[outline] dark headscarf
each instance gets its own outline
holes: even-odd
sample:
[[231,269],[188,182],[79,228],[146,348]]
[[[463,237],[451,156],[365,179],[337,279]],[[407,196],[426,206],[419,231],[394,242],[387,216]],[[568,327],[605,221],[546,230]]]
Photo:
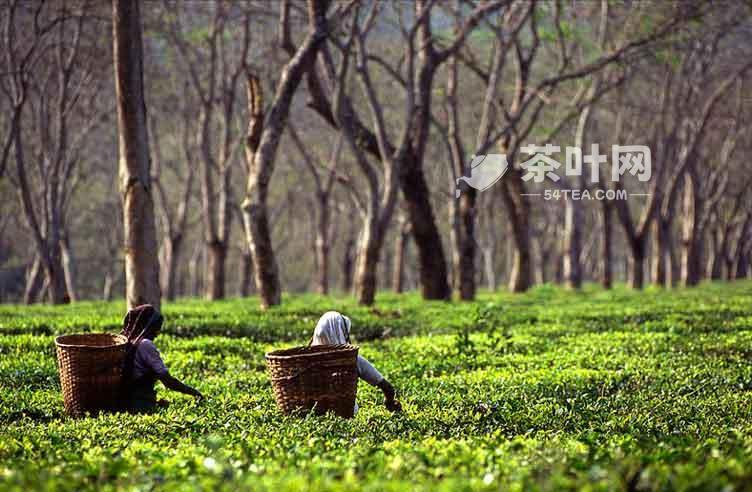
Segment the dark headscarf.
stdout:
[[145,304],[136,307],[128,311],[123,320],[123,329],[122,334],[127,337],[128,341],[133,344],[137,344],[141,339],[153,339],[161,327],[163,322],[163,317],[159,311],[150,304]]
[[126,355],[124,371],[127,381],[131,380],[136,351],[140,342],[145,339],[153,340],[162,326],[163,320],[163,316],[153,305],[145,304],[136,307],[128,311],[123,320],[123,329],[122,333],[128,340],[129,345]]

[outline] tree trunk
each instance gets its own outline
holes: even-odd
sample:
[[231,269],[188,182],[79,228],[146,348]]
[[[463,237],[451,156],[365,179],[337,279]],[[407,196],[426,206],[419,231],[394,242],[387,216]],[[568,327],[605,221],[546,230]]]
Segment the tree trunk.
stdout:
[[375,299],[377,284],[377,270],[381,247],[383,243],[383,234],[379,227],[377,218],[373,217],[367,217],[364,222],[360,243],[360,250],[358,254],[355,275],[355,289],[359,304],[364,305],[372,305]]
[[524,292],[532,286],[532,256],[529,225],[530,207],[528,198],[522,194],[521,184],[521,171],[510,168],[509,175],[502,183],[502,195],[509,214],[512,234],[515,248],[514,250],[513,263],[509,281],[509,289],[513,292]]
[[253,267],[252,257],[249,250],[244,250],[241,254],[241,273],[239,289],[239,295],[242,297],[247,297],[251,295],[252,289]]
[[584,211],[581,201],[570,199],[565,200],[565,219],[563,267],[563,273],[567,288],[578,290],[582,285],[582,265],[580,260],[582,252],[582,231],[584,224]]
[[713,246],[712,258],[709,269],[708,275],[711,280],[722,280],[724,277],[724,268],[725,260],[728,255],[728,233],[725,227],[720,227],[711,238]]
[[412,236],[416,246],[419,262],[419,272],[422,295],[424,299],[449,299],[451,295],[451,290],[447,280],[447,270],[444,250],[431,205],[429,191],[422,168],[418,165],[411,162],[404,162],[401,167],[400,186],[402,190],[407,212],[412,228]]
[[281,292],[277,263],[272,245],[267,206],[268,190],[272,175],[279,142],[288,119],[290,107],[297,89],[305,73],[313,69],[318,52],[327,39],[328,33],[326,14],[329,0],[308,0],[309,32],[293,56],[282,70],[274,99],[265,118],[261,86],[257,77],[249,74],[247,82],[250,121],[246,141],[246,159],[248,166],[248,181],[245,199],[242,206],[247,237],[252,254],[256,281],[262,308],[280,304]]
[[642,289],[644,286],[644,266],[646,255],[644,238],[631,241],[630,245],[631,255],[629,262],[629,286],[633,289]]
[[322,196],[323,197],[319,197],[315,242],[315,253],[317,272],[317,292],[325,295],[329,293],[329,249],[330,210],[326,198]]
[[[581,261],[583,246],[583,230],[585,223],[585,212],[583,203],[579,200],[575,200],[570,198],[565,200],[565,220],[563,266],[563,273],[566,285],[570,289],[578,290],[582,287],[583,275],[583,266]],[[575,146],[580,149],[585,149],[586,136],[589,128],[593,107],[593,103],[584,106],[579,116],[575,134]],[[600,78],[595,76],[587,97],[593,97],[600,86]],[[579,189],[585,188],[585,180],[581,177],[575,178]],[[605,25],[600,27],[604,29]]]
[[[532,258],[534,259],[533,264],[535,265],[534,270],[534,282],[538,284],[544,284],[547,278],[546,271],[546,262],[548,257],[548,253],[544,247],[543,242],[539,235],[535,234],[531,236],[531,243],[533,250]],[[539,261],[535,261],[536,258]]]
[[746,251],[739,256],[735,271],[734,278],[735,280],[744,279],[748,277],[750,266],[750,251]]
[[246,140],[246,157],[248,168],[248,184],[245,200],[242,205],[244,222],[248,242],[254,266],[255,281],[263,309],[279,304],[281,300],[281,293],[277,263],[272,244],[267,201],[269,185],[273,168],[273,155],[261,160],[257,156],[264,128],[263,95],[258,78],[254,75],[249,75],[247,81],[247,90],[250,119]]
[[60,243],[61,249],[62,264],[68,298],[72,302],[78,301],[78,297],[76,287],[76,268],[75,259],[72,252],[67,234],[65,234],[61,239]]
[[355,258],[355,251],[356,241],[352,236],[345,242],[344,247],[342,265],[342,288],[345,293],[349,293],[352,291],[353,283],[353,273]]
[[734,274],[735,266],[733,257],[730,256],[724,259],[725,267],[724,275],[723,280],[730,281],[734,279]]
[[671,224],[670,220],[659,216],[655,220],[653,227],[652,269],[651,278],[653,285],[670,287],[671,267],[671,261],[669,246]]
[[395,243],[395,248],[394,265],[392,281],[393,290],[397,293],[401,293],[405,291],[405,261],[409,244],[410,222],[402,218],[399,223],[399,226]]
[[461,300],[474,300],[476,294],[475,261],[477,253],[475,230],[475,216],[476,190],[471,189],[464,192],[459,198],[457,204],[453,204],[456,226],[456,231],[454,235],[453,256],[453,282]]
[[722,255],[718,247],[712,252],[712,256],[710,256],[708,266],[707,277],[714,281],[722,279],[723,275],[723,264]]
[[190,295],[193,297],[198,297],[201,290],[201,273],[203,270],[201,266],[203,262],[204,250],[202,246],[206,243],[201,242],[197,242],[193,253],[189,263],[190,291]]
[[108,271],[105,275],[103,287],[102,292],[102,299],[105,301],[110,301],[112,298],[112,293],[114,281],[114,276],[112,271]]
[[677,286],[680,278],[680,265],[675,252],[676,249],[673,235],[669,233],[667,241],[667,262],[666,264],[667,268],[666,273],[667,277],[666,281],[666,285],[673,288]]
[[50,244],[45,267],[49,300],[53,304],[64,304],[70,302],[70,298],[67,291],[65,272],[62,260],[62,250],[59,239]]
[[492,244],[491,246],[482,247],[482,255],[484,263],[484,273],[486,282],[486,286],[489,291],[493,292],[497,290],[496,275],[494,265],[494,253],[495,249]]
[[178,287],[177,282],[178,271],[180,264],[180,258],[182,251],[183,238],[181,234],[166,239],[164,265],[162,276],[164,280],[164,284],[162,288],[167,300],[174,300],[177,296]]
[[214,300],[223,299],[225,296],[226,261],[228,248],[227,243],[218,240],[207,244],[208,258],[207,276],[206,291],[205,296],[207,300]]
[[143,90],[142,35],[140,13],[140,3],[129,0],[113,0],[113,30],[115,81],[117,100],[120,164],[119,162],[120,188],[123,202],[124,224],[126,291],[127,305],[129,309],[139,305],[149,303],[159,309],[161,298],[159,278],[158,250],[150,176],[150,159],[149,155],[146,110]]
[[699,283],[701,272],[701,268],[702,232],[698,230],[699,214],[702,208],[699,201],[697,180],[690,171],[685,177],[682,218],[682,257],[681,278],[683,286],[693,286]]
[[[381,261],[383,266],[380,268],[381,274],[381,278],[378,282],[379,285],[383,285],[386,288],[391,285],[393,277],[393,263],[394,257],[389,254],[385,254]],[[387,244],[385,235],[384,244],[381,246],[383,250]]]
[[279,304],[281,300],[281,293],[277,263],[271,240],[271,233],[268,220],[268,211],[266,203],[266,199],[268,192],[268,188],[265,184],[262,191],[262,186],[256,186],[252,195],[249,193],[243,205],[244,214],[244,220],[248,242],[251,249],[254,266],[255,281],[260,297],[262,309]]
[[560,285],[560,284],[564,283],[564,269],[563,265],[564,261],[563,255],[559,254],[556,259],[555,264],[554,280],[556,284]]
[[36,256],[27,274],[25,291],[24,292],[24,303],[28,305],[38,302],[44,281],[42,261],[40,260],[39,256]]

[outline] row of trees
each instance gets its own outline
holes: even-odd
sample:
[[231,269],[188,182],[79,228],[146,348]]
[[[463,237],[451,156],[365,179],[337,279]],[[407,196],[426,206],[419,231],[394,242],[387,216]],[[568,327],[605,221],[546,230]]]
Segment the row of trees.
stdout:
[[[55,304],[125,287],[130,305],[201,293],[211,300],[228,296],[228,273],[235,278],[238,295],[258,294],[263,307],[279,304],[281,289],[330,291],[335,276],[343,290],[352,290],[362,304],[372,304],[378,287],[419,288],[426,299],[473,298],[480,283],[494,290],[503,279],[514,292],[524,291],[537,282],[561,282],[578,289],[589,278],[609,287],[619,277],[639,289],[648,281],[665,286],[748,276],[752,245],[752,212],[747,187],[751,174],[743,165],[750,143],[744,120],[749,116],[750,10],[743,2],[727,2],[721,10],[699,2],[624,5],[607,2],[404,1],[137,2],[114,0],[111,12],[95,1],[26,2],[3,0],[1,21],[3,56],[0,72],[3,111],[0,171],[3,238],[3,291],[32,303],[45,295]],[[607,162],[580,175],[539,183],[524,180],[525,144],[607,149],[613,144],[646,144],[652,152],[652,178],[644,183],[627,173],[614,183]],[[470,155],[505,153],[510,168],[499,183],[482,193],[463,186],[457,199],[457,177],[470,174]],[[543,200],[542,189],[629,192],[627,200]]]

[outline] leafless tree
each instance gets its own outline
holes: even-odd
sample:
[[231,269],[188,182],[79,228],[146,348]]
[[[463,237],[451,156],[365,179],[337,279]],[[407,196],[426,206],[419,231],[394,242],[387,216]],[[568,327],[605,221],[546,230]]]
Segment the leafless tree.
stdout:
[[386,141],[384,116],[366,62],[367,55],[366,40],[374,24],[378,7],[374,5],[360,26],[357,9],[353,18],[348,39],[341,47],[342,55],[338,67],[327,49],[322,52],[330,81],[334,87],[334,103],[333,108],[337,124],[355,159],[357,168],[366,182],[367,191],[363,195],[354,189],[350,190],[361,214],[363,223],[359,240],[359,249],[355,270],[355,288],[358,301],[368,306],[374,302],[377,284],[377,267],[386,235],[396,204],[399,187],[397,161],[390,159],[383,160],[380,167],[374,165],[364,151],[357,144],[354,122],[354,111],[347,84],[349,74],[351,47],[355,46],[355,72],[368,101],[379,145],[383,149]]
[[[266,113],[257,142],[249,143],[254,128],[249,128],[246,150],[246,159],[248,170],[248,181],[245,199],[242,205],[246,233],[253,257],[256,282],[263,308],[279,304],[281,292],[277,262],[271,240],[267,203],[268,192],[280,139],[286,125],[293,97],[305,73],[311,69],[317,54],[328,37],[330,22],[345,13],[337,6],[327,19],[329,0],[307,0],[309,22],[307,34],[283,69],[272,101]],[[285,1],[281,8],[281,37],[283,46],[289,42],[289,21],[284,20],[289,11]],[[248,109],[251,116],[251,127],[257,124],[259,108],[253,107]],[[260,84],[255,84],[258,89],[252,89],[249,81],[249,91],[260,95]]]
[[[207,299],[222,299],[225,295],[226,263],[232,227],[232,171],[236,161],[234,157],[243,137],[242,132],[235,130],[239,96],[246,74],[251,37],[251,18],[254,13],[262,15],[252,4],[241,6],[223,2],[206,3],[207,11],[200,9],[198,18],[210,17],[210,26],[207,36],[199,42],[191,41],[196,12],[195,5],[166,2],[162,15],[165,29],[183,64],[187,67],[189,84],[198,103],[199,113],[195,130],[200,159],[200,183],[205,240],[207,244],[208,266],[205,295]],[[242,32],[237,43],[232,43],[233,28]]]
[[[151,128],[154,169],[152,180],[158,196],[158,214],[162,229],[162,247],[160,277],[162,282],[161,288],[166,300],[174,300],[178,293],[178,275],[188,223],[188,215],[191,199],[193,195],[194,167],[191,163],[191,159],[189,131],[190,126],[188,120],[190,116],[186,107],[182,107],[181,112],[182,127],[179,132],[181,136],[180,142],[176,146],[184,152],[178,152],[178,159],[164,157],[164,151],[161,140],[159,127],[156,118],[151,119],[152,123]],[[163,169],[169,170],[182,185],[182,189],[176,199],[172,197],[163,181]]]
[[[698,157],[698,150],[705,136],[709,121],[719,103],[738,76],[750,67],[744,66],[728,76],[709,93],[700,96],[699,86],[713,57],[697,49],[684,51],[679,68],[666,67],[657,113],[648,130],[648,138],[653,154],[653,161],[659,164],[648,188],[648,196],[637,221],[633,220],[627,201],[619,200],[614,202],[618,218],[625,233],[631,255],[630,262],[629,283],[634,288],[643,288],[645,261],[647,257],[650,230],[654,220],[658,218],[655,232],[654,263],[656,282],[663,284],[666,272],[670,272],[672,251],[668,245],[675,204],[687,171]],[[623,189],[623,184],[619,181],[616,188]],[[643,124],[638,122],[632,125],[638,128]]]
[[[88,3],[61,4],[29,3],[10,1],[3,5],[3,75],[0,79],[0,89],[10,103],[11,115],[0,164],[0,177],[12,150],[17,172],[10,178],[18,191],[26,221],[32,234],[40,269],[44,271],[51,303],[67,302],[76,297],[73,264],[73,254],[70,248],[71,231],[65,231],[65,218],[72,198],[83,178],[79,172],[87,147],[86,135],[101,121],[97,106],[82,104],[80,100],[96,96],[101,87],[101,70],[94,42],[96,26],[87,15]],[[38,284],[36,275],[32,273],[26,299],[31,300]]]
[[320,159],[310,152],[293,125],[289,123],[288,129],[291,139],[300,153],[302,162],[306,170],[313,180],[315,199],[315,215],[314,226],[315,266],[318,273],[316,284],[316,291],[326,295],[329,291],[329,282],[330,246],[332,242],[334,229],[331,220],[332,207],[330,202],[334,185],[338,177],[342,180],[347,180],[337,170],[342,147],[342,135],[338,137],[332,148],[332,152],[327,164],[323,164]]
[[[703,272],[702,262],[704,245],[710,220],[719,203],[727,189],[729,178],[728,168],[736,150],[738,141],[741,137],[743,124],[742,122],[743,96],[741,80],[734,79],[738,88],[735,104],[736,108],[725,135],[715,147],[711,139],[705,138],[705,151],[695,159],[689,160],[684,180],[682,211],[682,246],[681,280],[684,286],[696,285],[701,279]],[[699,165],[700,158],[709,164]],[[720,149],[716,157],[712,156]]]

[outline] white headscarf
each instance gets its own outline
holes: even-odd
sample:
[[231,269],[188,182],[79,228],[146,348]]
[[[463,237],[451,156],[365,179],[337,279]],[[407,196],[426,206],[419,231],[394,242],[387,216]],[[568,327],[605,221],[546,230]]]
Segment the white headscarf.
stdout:
[[[317,324],[314,333],[311,343],[312,346],[323,345],[332,345],[349,343],[349,338],[351,326],[351,320],[347,317],[336,311],[328,311],[322,315]],[[366,359],[358,354],[357,359],[358,376],[368,383],[374,386],[378,386],[384,379],[378,370]],[[358,410],[357,402],[354,407],[354,413],[357,414]]]
[[317,324],[314,333],[311,345],[326,345],[345,344],[349,343],[349,339],[351,326],[351,320],[347,317],[336,311],[328,311],[322,315]]

